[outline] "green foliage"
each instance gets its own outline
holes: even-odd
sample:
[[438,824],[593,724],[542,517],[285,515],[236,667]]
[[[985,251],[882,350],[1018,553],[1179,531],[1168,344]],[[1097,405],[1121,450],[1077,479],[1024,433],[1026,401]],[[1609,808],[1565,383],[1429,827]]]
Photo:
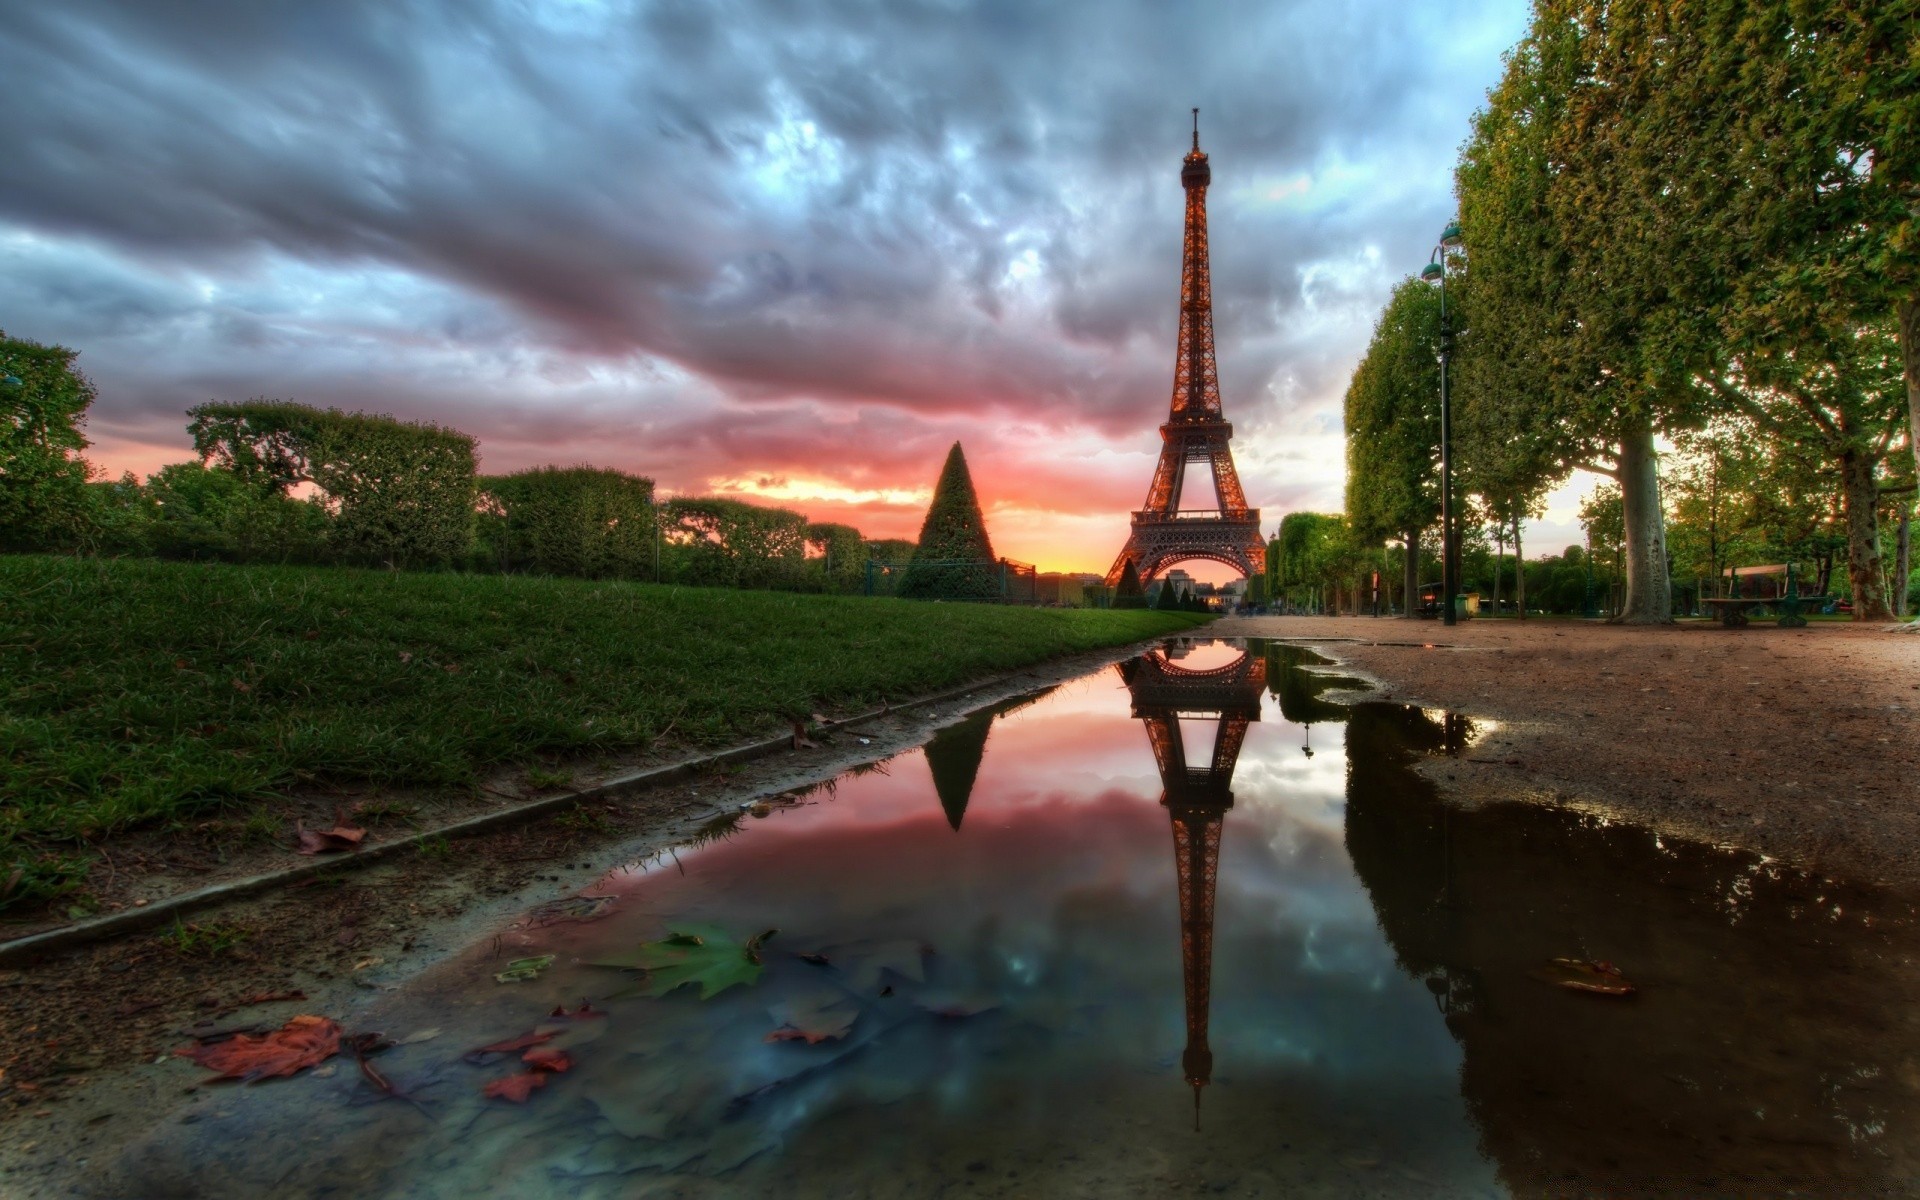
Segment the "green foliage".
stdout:
[[704,1001],[735,986],[750,986],[758,982],[764,967],[759,948],[777,932],[770,929],[741,942],[716,925],[689,925],[661,940],[642,943],[634,952],[595,962],[597,966],[646,971],[644,983],[615,995],[642,995],[659,998],[683,986],[697,985]]
[[63,549],[84,541],[87,531],[88,498],[85,489],[90,469],[78,453],[88,445],[82,431],[86,413],[96,394],[92,384],[73,366],[77,351],[7,336],[0,330],[0,380],[12,375],[19,384],[0,383],[0,550]]
[[1145,589],[1133,561],[1129,558],[1123,565],[1122,571],[1114,592],[1112,607],[1116,609],[1140,609],[1146,607]]
[[1377,324],[1371,342],[1350,383],[1344,405],[1348,463],[1345,512],[1356,537],[1369,545],[1424,529],[1438,519],[1439,385],[1438,351],[1441,293],[1430,285],[1410,277],[1395,289]]
[[611,469],[548,466],[481,479],[477,531],[482,559],[498,570],[590,578],[652,578],[655,564],[654,481]]
[[905,539],[875,539],[867,542],[867,555],[871,560],[890,563],[907,563],[916,552],[916,545],[913,541]]
[[792,510],[764,507],[736,500],[709,497],[678,498],[663,505],[663,521],[667,546],[665,577],[671,581],[702,586],[798,589],[806,578],[807,521],[803,515]]
[[1181,611],[1183,607],[1181,589],[1169,582],[1163,582],[1158,588],[1154,602],[1151,607],[1160,611]]
[[466,434],[432,425],[401,422],[390,417],[319,409],[288,402],[257,399],[240,404],[208,404],[189,410],[194,447],[204,463],[218,464],[245,482],[284,495],[302,482],[317,486],[334,518],[328,532],[330,553],[343,561],[399,565],[434,565],[464,557],[472,539],[475,491],[475,440]]
[[144,539],[146,550],[162,557],[246,562],[317,562],[326,556],[330,520],[319,504],[288,497],[241,479],[232,472],[191,462],[167,466],[154,474],[143,489],[148,515]]
[[965,605],[929,606],[882,599],[789,595],[535,577],[0,555],[0,811],[0,885],[19,871],[20,882],[0,895],[49,895],[77,878],[61,864],[77,845],[132,827],[233,806],[284,811],[288,791],[315,786],[462,787],[509,766],[599,755],[716,745],[786,727],[787,714],[873,705],[1068,654],[1191,628],[1188,615]]
[[813,571],[817,575],[821,590],[834,593],[848,594],[861,590],[865,579],[865,564],[869,555],[868,545],[859,530],[849,525],[828,523],[811,523],[806,526],[804,533]]
[[1002,596],[1001,576],[960,443],[956,441],[950,450],[937,483],[912,559],[897,593],[903,597],[994,600]]

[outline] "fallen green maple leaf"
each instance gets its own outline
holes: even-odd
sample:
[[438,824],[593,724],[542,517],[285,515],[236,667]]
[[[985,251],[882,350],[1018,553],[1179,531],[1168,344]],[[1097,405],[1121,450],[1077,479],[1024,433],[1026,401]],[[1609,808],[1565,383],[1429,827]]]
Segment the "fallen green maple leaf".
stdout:
[[616,994],[622,996],[639,994],[659,998],[687,984],[698,984],[703,1001],[736,985],[755,985],[764,969],[758,948],[778,931],[770,929],[742,943],[733,939],[725,930],[706,925],[690,925],[659,941],[643,943],[632,953],[598,961],[592,965],[646,971],[646,980],[641,986]]
[[512,960],[505,970],[495,974],[496,981],[503,983],[529,981],[534,979],[555,960],[555,955],[549,954]]

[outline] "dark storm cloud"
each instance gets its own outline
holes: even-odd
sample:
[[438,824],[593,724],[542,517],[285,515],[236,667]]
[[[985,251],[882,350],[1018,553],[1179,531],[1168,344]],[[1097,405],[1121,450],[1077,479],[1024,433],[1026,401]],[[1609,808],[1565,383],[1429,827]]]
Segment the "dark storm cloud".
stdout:
[[[664,383],[567,389],[617,410],[660,400],[691,379],[714,414],[797,400],[892,407],[938,420],[995,411],[1028,424],[1119,433],[1152,425],[1165,404],[1180,254],[1178,164],[1193,104],[1216,167],[1211,211],[1222,371],[1246,421],[1290,389],[1323,396],[1350,362],[1354,333],[1325,355],[1327,304],[1371,309],[1447,210],[1445,167],[1499,48],[1517,32],[1521,6],[1507,2],[1476,15],[1380,0],[1338,4],[882,3],[675,0],[659,3],[278,0],[2,2],[0,148],[1,325],[79,344],[128,385],[102,400],[102,416],[164,410],[212,386],[350,400],[388,388],[382,407],[427,415],[469,398],[458,419],[483,436],[540,409],[540,380],[666,369]],[[1371,243],[1392,260],[1370,266],[1354,256]]]

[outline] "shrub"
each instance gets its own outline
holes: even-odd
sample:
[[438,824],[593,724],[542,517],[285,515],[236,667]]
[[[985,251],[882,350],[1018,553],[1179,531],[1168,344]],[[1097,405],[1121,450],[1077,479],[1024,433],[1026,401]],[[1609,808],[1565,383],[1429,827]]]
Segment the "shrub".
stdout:
[[850,593],[860,590],[864,584],[865,566],[868,556],[867,543],[858,529],[844,524],[817,523],[807,525],[804,532],[808,550],[817,556],[810,560],[818,573],[822,590],[832,593]]
[[329,517],[320,504],[285,496],[269,488],[242,480],[234,472],[190,462],[170,465],[153,474],[144,490],[148,513],[144,540],[147,551],[162,557],[237,562],[304,563],[322,561],[328,552]]
[[473,534],[475,484],[475,440],[466,434],[432,425],[402,422],[388,416],[325,410],[287,402],[257,399],[241,404],[205,404],[189,411],[195,448],[204,461],[226,468],[243,481],[284,496],[298,483],[312,483],[333,515],[328,537],[331,553],[340,560],[403,565],[446,563],[466,554]]
[[655,561],[654,481],[610,469],[547,466],[482,480],[478,540],[488,566],[499,570],[594,578],[653,578]]
[[687,584],[754,588],[799,587],[806,574],[806,517],[792,510],[763,507],[736,500],[706,497],[673,499],[661,507],[670,579]]

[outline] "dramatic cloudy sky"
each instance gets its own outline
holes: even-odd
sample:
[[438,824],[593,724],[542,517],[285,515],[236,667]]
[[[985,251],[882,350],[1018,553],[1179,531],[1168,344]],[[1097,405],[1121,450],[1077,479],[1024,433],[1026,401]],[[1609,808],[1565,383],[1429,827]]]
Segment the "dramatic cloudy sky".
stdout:
[[101,394],[92,419],[93,459],[114,474],[187,458],[182,410],[210,398],[281,397],[448,423],[478,435],[488,473],[548,462],[605,464],[655,477],[665,491],[762,497],[881,536],[912,535],[947,445],[964,441],[1000,551],[1056,568],[1105,569],[1148,482],[1171,382],[1183,198],[1176,174],[1194,104],[1215,169],[1210,199],[1220,369],[1242,477],[1270,527],[1289,509],[1340,507],[1339,395],[1392,283],[1421,264],[1449,210],[1452,155],[1526,14],[1520,0],[1192,3],[731,0],[0,0],[0,328],[77,347]]

